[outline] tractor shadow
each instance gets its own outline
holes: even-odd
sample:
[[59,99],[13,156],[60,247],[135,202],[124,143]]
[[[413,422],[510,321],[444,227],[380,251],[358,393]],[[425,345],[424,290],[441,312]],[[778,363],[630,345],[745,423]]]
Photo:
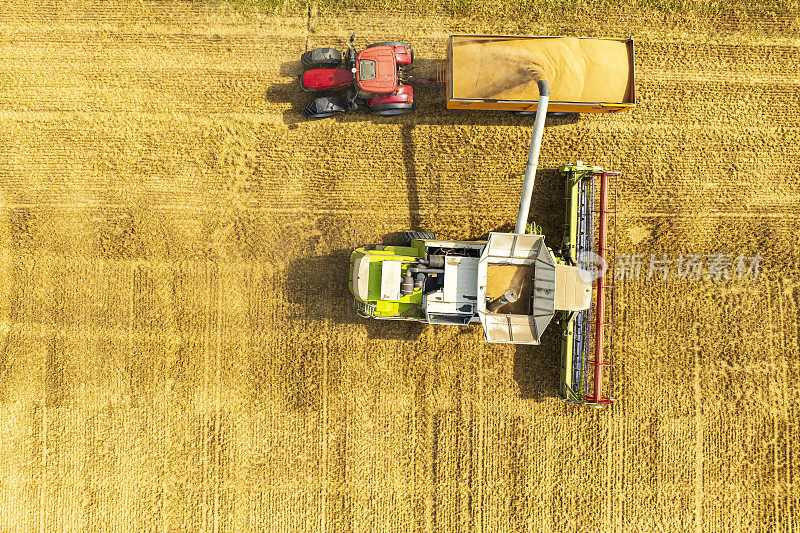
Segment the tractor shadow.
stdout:
[[[416,322],[370,319],[359,316],[354,307],[354,299],[349,290],[348,280],[350,249],[343,249],[321,256],[315,256],[298,259],[290,263],[287,273],[286,283],[288,299],[299,320],[314,320],[339,324],[364,326],[370,338],[390,340],[412,340],[417,338],[428,325]],[[399,233],[396,239],[384,239],[383,244],[399,244]]]
[[[436,67],[443,60],[415,59],[413,67],[408,73],[416,79],[410,83],[413,87],[417,107],[415,112],[397,117],[380,117],[369,112],[366,108],[348,111],[324,120],[334,120],[338,123],[363,122],[368,121],[376,123],[399,124],[410,126],[417,125],[505,125],[510,126],[533,125],[536,116],[521,116],[511,112],[468,110],[448,110],[445,106],[445,84],[429,81],[435,78]],[[288,103],[292,106],[283,113],[283,122],[293,128],[302,123],[318,120],[306,118],[303,109],[305,103],[318,96],[328,96],[341,93],[331,92],[310,93],[302,91],[298,79],[303,71],[300,61],[284,62],[279,69],[281,77],[291,77],[291,81],[285,81],[272,84],[267,88],[265,96],[266,100],[273,103]],[[547,116],[546,127],[574,124],[580,120],[578,113],[565,116]]]

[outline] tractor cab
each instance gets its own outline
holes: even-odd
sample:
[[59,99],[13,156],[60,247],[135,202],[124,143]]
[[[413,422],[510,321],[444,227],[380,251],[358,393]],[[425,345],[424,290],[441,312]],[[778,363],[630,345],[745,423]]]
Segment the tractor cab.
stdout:
[[356,80],[361,91],[373,94],[386,94],[394,92],[398,81],[397,64],[393,46],[377,46],[363,50],[358,56],[357,65]]

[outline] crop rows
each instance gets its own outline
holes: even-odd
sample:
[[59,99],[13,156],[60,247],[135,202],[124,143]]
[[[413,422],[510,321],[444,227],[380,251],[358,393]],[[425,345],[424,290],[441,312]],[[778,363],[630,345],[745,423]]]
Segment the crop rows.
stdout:
[[[510,15],[504,2],[483,3],[470,18],[454,18],[434,8],[418,13],[333,12],[323,7],[281,15],[237,10],[224,4],[172,3],[121,4],[84,1],[36,6],[14,1],[0,9],[0,325],[0,525],[21,530],[507,531],[791,530],[797,521],[798,401],[793,387],[800,375],[797,208],[800,194],[796,15],[747,12],[685,14],[655,11],[611,13],[606,6]],[[360,44],[397,38],[414,44],[420,72],[431,72],[451,32],[629,36],[636,38],[638,106],[630,112],[548,124],[531,210],[553,246],[560,241],[564,190],[554,169],[577,159],[620,171],[617,254],[642,255],[642,275],[617,280],[613,408],[599,411],[563,404],[555,398],[558,334],[552,326],[540,348],[488,345],[478,327],[418,327],[362,321],[354,313],[347,288],[348,250],[413,227],[454,238],[476,238],[513,224],[532,121],[491,113],[446,112],[437,87],[420,86],[418,114],[393,120],[355,114],[331,121],[307,122],[296,80],[300,52],[321,45],[341,46],[354,31]],[[758,279],[648,279],[649,256],[718,253],[762,257]]]

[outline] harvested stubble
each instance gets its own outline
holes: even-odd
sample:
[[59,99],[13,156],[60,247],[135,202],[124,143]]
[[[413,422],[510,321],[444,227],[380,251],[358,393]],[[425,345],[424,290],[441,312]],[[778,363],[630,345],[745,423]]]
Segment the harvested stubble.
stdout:
[[[2,349],[0,353],[0,527],[15,530],[521,531],[788,530],[797,522],[798,350],[798,140],[797,17],[743,12],[679,14],[586,7],[554,17],[543,8],[529,16],[497,3],[482,3],[472,19],[367,13],[266,16],[196,3],[6,3],[0,11],[3,44],[0,141]],[[643,277],[618,284],[614,408],[603,411],[574,408],[551,397],[558,374],[555,329],[541,350],[483,344],[479,328],[413,328],[391,323],[363,323],[353,314],[346,286],[347,249],[416,225],[454,238],[476,237],[514,221],[530,128],[511,116],[445,112],[429,89],[416,116],[393,120],[356,115],[337,121],[305,122],[298,111],[303,100],[294,79],[302,49],[342,44],[354,28],[364,43],[396,38],[414,43],[421,69],[443,55],[448,33],[509,33],[513,33],[633,36],[637,39],[638,107],[628,114],[585,117],[547,129],[532,210],[553,245],[559,240],[564,188],[552,169],[577,158],[620,171],[618,253],[725,253],[763,254],[762,273],[756,281],[659,281]]]

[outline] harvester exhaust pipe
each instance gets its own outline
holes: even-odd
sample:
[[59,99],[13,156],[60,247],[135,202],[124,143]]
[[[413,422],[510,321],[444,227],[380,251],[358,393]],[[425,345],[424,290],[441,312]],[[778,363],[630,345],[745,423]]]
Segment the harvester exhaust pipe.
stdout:
[[550,89],[547,80],[538,80],[539,97],[536,115],[529,152],[527,166],[525,171],[521,199],[514,232],[518,234],[524,234],[526,229],[530,205],[541,144],[550,92]]

